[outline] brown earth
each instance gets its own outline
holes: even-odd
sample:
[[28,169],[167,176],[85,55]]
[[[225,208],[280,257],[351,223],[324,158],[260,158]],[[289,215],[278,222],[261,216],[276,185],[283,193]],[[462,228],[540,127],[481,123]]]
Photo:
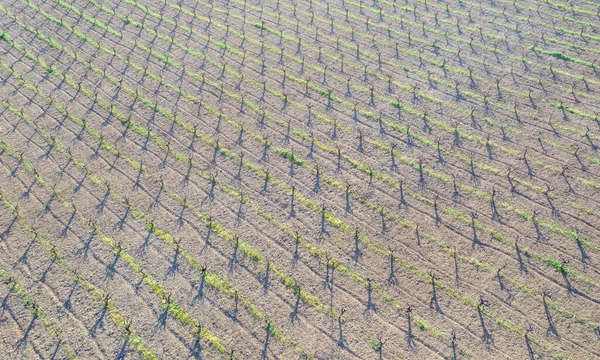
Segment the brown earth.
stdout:
[[0,218],[0,350],[1,358],[278,358],[361,359],[500,358],[599,358],[600,268],[595,264],[600,250],[598,96],[598,4],[586,0],[565,4],[537,1],[332,1],[158,0],[51,1],[15,0],[0,7],[0,78],[0,159],[2,171]]

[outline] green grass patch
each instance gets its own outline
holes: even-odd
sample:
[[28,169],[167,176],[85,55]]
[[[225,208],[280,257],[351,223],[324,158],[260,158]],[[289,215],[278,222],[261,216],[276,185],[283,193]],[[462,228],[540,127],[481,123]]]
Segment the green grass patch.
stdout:
[[405,108],[405,105],[396,101],[392,101],[392,103],[391,104],[398,109],[402,109]]
[[545,258],[544,261],[546,264],[554,268],[559,272],[561,273],[568,274],[568,269],[562,264],[556,260],[555,259]]
[[253,26],[260,29],[268,31],[271,30],[268,27],[262,24],[258,23],[254,23]]

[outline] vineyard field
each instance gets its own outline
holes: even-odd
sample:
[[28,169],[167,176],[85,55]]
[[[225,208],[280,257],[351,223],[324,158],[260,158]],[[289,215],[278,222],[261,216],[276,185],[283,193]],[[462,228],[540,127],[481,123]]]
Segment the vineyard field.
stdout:
[[598,359],[600,350],[600,3],[592,0],[11,0],[0,3],[0,359]]

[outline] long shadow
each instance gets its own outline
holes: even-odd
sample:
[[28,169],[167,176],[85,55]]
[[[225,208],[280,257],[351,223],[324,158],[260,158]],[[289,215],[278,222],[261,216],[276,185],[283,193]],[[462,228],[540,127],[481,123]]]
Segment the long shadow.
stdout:
[[72,222],[75,218],[76,214],[76,210],[74,207],[73,210],[66,224],[61,233],[62,238],[63,237],[66,237],[69,229]]
[[268,350],[271,334],[271,330],[272,324],[268,321],[265,328],[266,332],[266,335],[262,352],[261,359],[266,360],[268,359],[268,354],[269,348]]
[[9,224],[4,231],[0,234],[0,238],[1,240],[5,240],[6,236],[8,236],[14,225],[18,219],[15,215]]
[[[571,281],[569,280],[569,276],[566,270],[563,270],[561,266],[561,270],[560,273],[562,276],[564,281],[567,286],[567,294],[570,295],[577,294],[581,294],[581,292],[571,285]],[[599,302],[597,301],[593,301],[597,303]],[[587,296],[584,297],[588,298]]]
[[17,172],[21,166],[21,163],[18,163],[12,170],[9,175],[8,178],[11,179],[15,178],[17,174]]
[[102,213],[106,204],[107,201],[110,194],[110,188],[111,187],[107,186],[107,189],[102,200],[101,201],[96,207],[96,209],[98,213]]
[[420,159],[418,163],[419,167],[419,180],[418,185],[419,187],[423,187],[426,185],[427,181],[426,181],[424,172],[423,167],[423,161],[421,160]]
[[17,264],[27,264],[28,262],[28,254],[33,245],[37,239],[37,234],[36,237],[31,241],[30,242],[24,252],[19,258],[13,267],[13,268],[16,267]]
[[0,318],[2,318],[3,317],[5,312],[8,308],[8,299],[12,292],[8,291],[1,304],[0,305],[0,310],[1,310],[0,314]]
[[225,312],[226,316],[232,320],[234,322],[239,322],[238,316],[239,314],[239,296],[237,292],[237,290],[234,295],[234,306],[233,310],[226,310]]
[[457,290],[459,288],[460,288],[461,281],[459,273],[459,270],[457,258],[457,253],[455,248],[453,254],[453,255],[455,271],[455,282]]
[[482,337],[485,343],[488,347],[493,346],[495,344],[494,340],[492,336],[487,329],[483,315],[483,310],[485,306],[487,306],[488,302],[482,298],[481,298],[479,303],[477,307],[477,309],[482,330],[483,334]]
[[239,247],[239,238],[236,234],[234,237],[234,247],[233,252],[228,265],[228,271],[231,273],[236,262],[237,262],[237,258]]
[[350,197],[349,192],[351,185],[349,184],[346,185],[345,198],[345,209],[346,213],[351,213],[352,211],[350,201]]
[[201,206],[202,205],[208,200],[212,202],[213,201],[215,196],[214,192],[216,185],[216,175],[211,174],[210,177],[210,183],[211,185],[207,195],[205,196],[201,202]]
[[568,192],[571,193],[575,193],[575,190],[573,189],[571,184],[566,174],[565,173],[565,167],[563,167],[563,169],[561,173],[560,174],[563,179],[567,185],[568,187]]
[[193,158],[190,156],[188,159],[188,163],[189,163],[187,171],[181,183],[184,185],[186,185],[189,183],[191,172],[193,165]]
[[160,314],[155,324],[153,332],[154,334],[158,331],[164,331],[166,327],[166,323],[168,316],[170,307],[170,303],[167,303],[163,310]]
[[478,174],[477,174],[475,168],[476,170],[472,157],[470,160],[470,172],[471,178],[470,176],[470,181],[477,186],[479,184],[481,176]]
[[412,328],[412,315],[413,307],[409,305],[409,306],[406,311],[407,323],[407,334],[406,339],[409,349],[413,349],[416,345]]
[[[262,155],[260,159],[260,162],[269,162],[270,157],[268,152],[271,147],[271,143],[268,138],[269,137],[265,136],[265,142],[263,145],[263,151]],[[262,119],[263,120],[259,121],[259,127],[261,123],[262,123],[264,127],[264,122],[265,114],[263,111]]]
[[295,239],[295,246],[292,260],[292,264],[296,264],[300,258],[299,250],[300,240],[298,232],[296,232]]
[[202,359],[202,354],[203,348],[200,342],[200,336],[195,336],[195,340],[189,355],[188,358],[197,359]]
[[439,215],[438,207],[437,203],[437,199],[435,199],[434,202],[434,219],[436,223],[438,226],[441,221],[441,219]]
[[323,283],[323,288],[327,288],[331,291],[333,287],[333,273],[335,269],[335,268],[331,260],[330,254],[326,254],[326,263],[325,261],[326,268],[326,272],[325,279]]
[[243,219],[244,221],[246,217],[246,216],[244,208],[245,198],[243,194],[240,194],[240,198],[238,206],[238,210],[236,212],[236,224],[239,225]]
[[383,360],[383,347],[385,343],[386,342],[382,340],[381,337],[378,337],[378,342],[375,346],[376,351],[378,354],[378,356],[379,360]]
[[326,208],[324,204],[321,207],[321,224],[320,235],[324,235],[328,237],[330,237],[330,233],[327,231],[325,226],[326,222],[325,216],[326,212]]
[[[121,157],[121,153],[117,153],[117,155],[115,157],[108,170],[109,173],[113,173],[112,172],[117,164],[117,162],[120,158]],[[82,127],[82,134],[84,130]]]
[[381,209],[380,207],[380,213],[382,228],[382,233],[385,233],[387,231],[386,216],[383,210],[383,206]]
[[203,301],[205,294],[204,295],[204,290],[206,279],[205,281],[206,273],[206,267],[203,267],[201,272],[202,274],[200,281],[198,285],[198,290],[191,303],[193,305],[198,301]]
[[551,296],[550,292],[546,291],[545,290],[542,294],[544,309],[548,324],[547,332],[547,336],[548,334],[552,334],[558,337],[560,337],[556,329],[555,325],[553,321],[552,315],[548,306],[547,302],[547,298],[551,298]]
[[492,197],[490,201],[490,203],[492,214],[492,220],[498,221],[501,224],[503,224],[503,219],[498,210],[496,204],[495,198],[496,192],[495,188],[494,188],[492,193]]
[[294,164],[294,159],[293,148],[292,151],[292,156],[290,156],[290,162],[289,169],[290,167],[289,175],[292,179],[293,178],[295,177]]
[[107,265],[106,267],[105,274],[105,279],[108,278],[113,279],[116,272],[116,267],[115,267],[119,259],[120,259],[121,253],[119,250],[116,254],[114,259],[112,263]]
[[502,267],[498,268],[497,272],[496,277],[499,283],[500,289],[500,290],[504,292],[509,291],[505,284],[504,279],[504,275],[503,277],[502,272],[508,265],[509,264],[505,263],[504,264]]
[[105,302],[103,307],[100,311],[95,314],[100,316],[98,316],[98,318],[92,327],[91,327],[89,332],[91,336],[95,338],[98,328],[103,329],[104,329],[104,326],[103,321],[108,311],[108,297],[105,297]]
[[408,204],[406,200],[405,200],[403,188],[403,180],[401,180],[400,183],[400,189],[399,187],[400,193],[400,202],[399,207],[408,207]]
[[56,161],[56,159],[51,155],[51,151],[54,149],[55,145],[55,143],[51,143],[53,144],[50,144],[47,151],[37,159],[46,159],[50,158],[54,161]]
[[121,347],[119,352],[116,357],[117,360],[125,360],[125,358],[127,354],[127,349],[129,342],[129,336],[125,337],[123,344]]
[[28,338],[30,334],[30,333],[33,328],[38,317],[38,314],[36,310],[33,314],[33,317],[24,333],[22,338],[17,341],[14,346],[17,349],[23,349],[26,347]]
[[58,355],[58,351],[60,348],[61,343],[62,345],[63,340],[61,339],[59,339],[56,344],[54,348],[54,350],[52,354],[49,359],[52,360],[56,359],[57,353]]
[[342,317],[346,310],[342,308],[338,316],[338,331],[339,335],[338,336],[338,340],[337,344],[340,348],[344,349],[348,349],[348,345],[344,335],[343,328],[343,324]]
[[145,280],[146,276],[144,272],[142,272],[142,275],[137,283],[136,282],[134,287],[136,295],[139,295],[141,288]]
[[290,218],[294,218],[296,216],[295,209],[295,186],[292,186],[292,189],[290,197],[290,211],[289,216]]
[[432,295],[432,297],[429,305],[431,309],[435,308],[436,312],[443,315],[444,313],[441,308],[439,304],[436,286],[437,277],[436,279],[435,275],[431,274]]
[[147,231],[148,231],[147,235],[145,238],[143,243],[138,247],[137,252],[139,255],[143,255],[147,253],[146,252],[150,244],[150,240],[151,236],[152,235],[154,230],[154,226],[152,222],[151,223]]
[[317,165],[316,169],[315,186],[314,184],[313,192],[317,193],[319,192],[321,188],[320,181],[320,169]]
[[176,249],[174,250],[174,254],[173,259],[167,271],[167,277],[172,276],[176,273],[179,267],[178,258],[180,253],[179,242],[177,242],[176,245]]
[[395,263],[393,251],[392,252],[390,248],[389,261],[389,275],[387,281],[388,285],[396,285],[398,284],[398,280],[395,274]]
[[547,185],[547,188],[544,194],[546,198],[547,202],[551,209],[552,216],[558,220],[559,220],[563,219],[559,211],[554,205],[554,204],[549,193],[553,190]]
[[517,258],[519,265],[519,269],[522,274],[527,274],[528,272],[528,270],[523,260],[521,250],[518,243],[519,239],[518,238],[515,242],[515,247]]
[[80,255],[83,254],[83,258],[86,259],[88,255],[88,250],[89,252],[90,246],[92,241],[95,236],[95,232],[91,232],[90,235],[87,240],[83,243],[83,247],[81,248],[76,250],[76,255]]
[[542,241],[546,241],[546,239],[539,225],[539,223],[537,219],[537,214],[538,214],[537,210],[534,210],[532,218],[532,222],[534,226],[534,228],[536,232],[536,242]]
[[68,296],[67,295],[67,299],[63,302],[63,307],[68,310],[71,310],[72,308],[72,304],[71,299],[73,294],[77,288],[78,287],[78,283],[75,281],[74,281]]
[[[88,177],[88,173],[86,172],[82,178],[79,181],[75,187],[73,191],[74,193],[78,193],[79,191],[82,187],[84,182],[87,178]],[[49,205],[50,199],[49,201],[45,208],[45,209],[50,206]]]
[[472,248],[474,249],[478,246],[482,246],[484,245],[478,237],[477,233],[477,229],[475,223],[475,219],[477,218],[477,214],[473,213],[471,214],[472,222],[471,220],[472,236]]
[[360,243],[359,238],[359,233],[358,229],[355,230],[354,241],[354,250],[353,254],[352,259],[356,264],[360,258],[361,258],[363,254],[359,246]]
[[527,330],[525,334],[525,340],[528,352],[528,354],[529,360],[536,360],[535,355],[535,354],[531,345],[529,335],[530,330]]
[[235,180],[242,181],[242,176],[241,172],[244,165],[243,164],[244,153],[242,151],[239,156],[240,160],[238,166],[237,172],[235,176],[232,178]]
[[367,304],[364,313],[370,313],[371,311],[376,312],[378,310],[376,306],[373,302],[373,286],[371,278],[367,278]]
[[526,156],[527,152],[527,148],[524,153],[522,158],[526,167],[528,175],[531,179],[534,175],[534,172]]
[[589,262],[590,258],[585,249],[579,236],[577,236],[576,242],[581,254],[581,261],[584,265],[585,266]]
[[420,228],[420,224],[417,224],[415,228],[415,234],[417,242],[417,244],[420,248],[421,244],[421,239]]
[[44,271],[41,276],[40,279],[41,282],[45,283],[47,275],[54,264],[56,262],[57,258],[58,257],[54,256],[53,255],[52,260],[48,266]]
[[22,193],[21,198],[26,199],[28,199],[30,195],[31,191],[33,188],[33,187],[37,182],[37,180],[35,178],[25,192]]
[[114,228],[118,228],[121,232],[123,230],[126,220],[130,212],[131,208],[130,206],[127,206],[126,210],[124,214]]
[[265,177],[262,189],[261,188],[260,194],[263,195],[267,194],[268,190],[268,183],[270,179],[270,175],[268,170],[266,171],[265,172]]
[[452,360],[457,360],[457,340],[456,333],[453,329],[452,334],[452,338],[451,345],[453,356],[452,355]]
[[298,286],[295,290],[296,294],[296,301],[293,309],[289,316],[289,320],[292,325],[294,325],[296,321],[300,322],[300,319],[298,315],[299,311],[299,307],[301,299],[300,293],[300,289]]
[[267,294],[269,290],[270,284],[270,275],[271,267],[270,262],[271,261],[267,260],[266,267],[265,275],[262,280],[262,289],[264,294]]
[[493,149],[489,141],[489,134],[486,143],[486,149],[488,156],[489,160],[492,160],[493,162],[494,158]]
[[577,148],[574,154],[574,155],[580,166],[581,167],[581,171],[585,173],[586,171],[587,173],[588,169],[586,165],[583,162],[580,157],[578,153],[579,149],[580,148]]

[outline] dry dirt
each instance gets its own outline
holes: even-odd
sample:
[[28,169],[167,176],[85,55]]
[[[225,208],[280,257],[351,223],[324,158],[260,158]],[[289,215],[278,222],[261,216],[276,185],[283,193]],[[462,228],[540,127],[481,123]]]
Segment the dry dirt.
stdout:
[[600,358],[600,241],[600,155],[600,69],[600,5],[592,1],[458,0],[308,0],[11,0],[0,5],[0,359],[61,358],[227,359],[355,359],[493,359]]

